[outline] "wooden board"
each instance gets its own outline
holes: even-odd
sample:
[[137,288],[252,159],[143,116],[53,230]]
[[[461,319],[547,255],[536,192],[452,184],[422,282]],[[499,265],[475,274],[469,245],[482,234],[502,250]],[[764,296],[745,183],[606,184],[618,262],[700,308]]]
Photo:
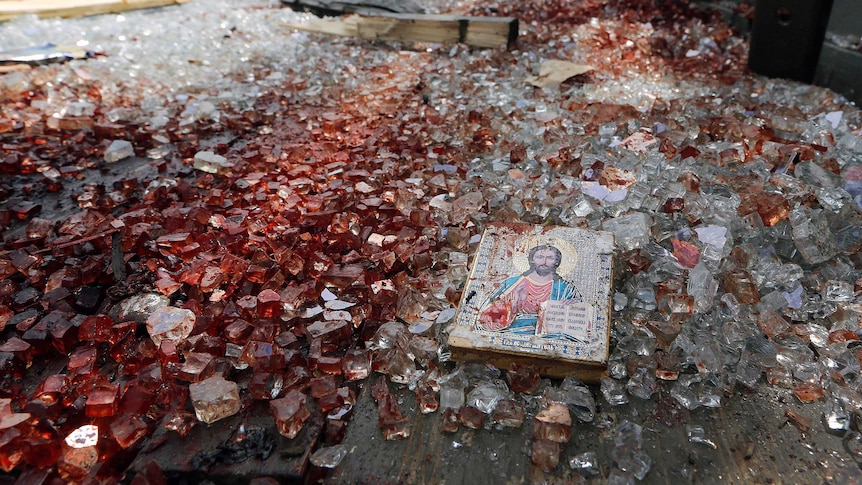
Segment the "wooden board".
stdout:
[[477,47],[486,47],[513,46],[517,40],[518,28],[518,19],[506,17],[470,17],[446,15],[387,14],[376,16],[367,16],[353,15],[333,20],[313,19],[306,23],[286,23],[286,27],[304,31],[344,36],[358,37],[368,40],[390,40],[412,42],[425,42],[449,44],[458,42]]
[[117,13],[125,11],[145,8],[158,7],[189,2],[191,0],[1,0],[0,5],[0,21],[7,21],[15,17],[26,14],[35,14],[42,18],[59,17],[73,17],[112,13]]
[[592,366],[583,364],[577,364],[551,359],[543,359],[512,353],[470,348],[470,342],[466,339],[453,338],[449,340],[450,350],[452,360],[460,362],[481,362],[490,364],[500,369],[506,369],[512,364],[520,364],[536,367],[539,373],[544,376],[558,378],[573,377],[587,383],[598,383],[604,377],[608,375],[607,366],[603,365]]

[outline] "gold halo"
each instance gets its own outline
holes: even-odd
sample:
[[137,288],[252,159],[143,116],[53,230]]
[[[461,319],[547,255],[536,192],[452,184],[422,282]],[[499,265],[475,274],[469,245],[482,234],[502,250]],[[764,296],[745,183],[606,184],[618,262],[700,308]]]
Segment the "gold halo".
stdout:
[[577,252],[573,246],[567,241],[561,238],[548,234],[541,235],[532,235],[524,237],[516,247],[513,256],[512,265],[520,272],[525,272],[529,270],[530,266],[528,258],[530,250],[541,245],[550,245],[559,249],[562,255],[562,260],[560,265],[557,269],[557,273],[561,276],[565,276],[573,270],[577,264],[578,256]]

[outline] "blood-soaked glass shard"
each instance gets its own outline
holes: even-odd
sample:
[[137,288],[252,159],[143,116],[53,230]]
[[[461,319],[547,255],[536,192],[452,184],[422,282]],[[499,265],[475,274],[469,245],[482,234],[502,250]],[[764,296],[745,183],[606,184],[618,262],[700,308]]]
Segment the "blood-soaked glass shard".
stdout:
[[218,288],[227,281],[228,275],[220,268],[216,266],[207,266],[204,270],[199,282],[198,281],[199,287],[202,292],[209,293]]
[[682,322],[688,319],[694,310],[694,306],[695,300],[693,296],[684,294],[672,294],[665,297],[661,302],[659,310],[663,314],[668,316],[673,323]]
[[492,417],[493,421],[503,426],[516,428],[520,427],[523,422],[525,415],[524,405],[514,400],[508,399],[499,400],[492,413]]
[[410,434],[410,421],[408,417],[403,414],[399,406],[395,397],[391,394],[387,393],[378,401],[379,425],[385,440],[394,440],[407,438]]
[[159,346],[157,353],[164,375],[176,376],[179,368],[180,360],[180,354],[174,341],[168,340],[163,340]]
[[192,383],[199,382],[212,376],[214,368],[214,356],[207,353],[197,352],[190,352],[185,355],[185,362],[178,366],[177,378]]
[[0,432],[16,427],[25,428],[26,426],[22,424],[31,420],[32,416],[30,413],[19,413],[9,412],[6,414],[0,414]]
[[0,352],[6,352],[10,353],[20,362],[26,367],[31,367],[33,360],[33,346],[29,343],[17,337],[11,337],[0,346]]
[[806,403],[821,399],[825,394],[823,389],[819,384],[805,383],[801,383],[792,390],[794,394],[801,402]]
[[312,377],[311,373],[307,367],[298,365],[291,365],[284,374],[284,389],[293,389],[302,390],[308,388]]
[[682,265],[689,268],[694,268],[697,264],[700,258],[700,252],[697,247],[690,243],[673,238],[671,241],[673,248],[673,252],[674,254]]
[[508,368],[507,375],[509,385],[512,391],[530,394],[536,390],[541,381],[538,369],[534,366],[514,363]]
[[169,251],[169,252],[176,253],[183,247],[191,242],[191,234],[187,232],[179,232],[161,236],[156,239],[156,245]]
[[35,202],[23,200],[24,199],[10,199],[6,205],[16,218],[20,220],[26,220],[31,218],[40,213],[42,209],[42,205]]
[[5,305],[0,304],[0,332],[2,332],[5,328],[10,319],[15,315],[12,309]]
[[233,415],[239,411],[241,406],[237,383],[224,379],[221,375],[216,375],[197,383],[189,385],[189,391],[197,418],[201,421],[208,424]]
[[561,447],[559,442],[545,439],[535,438],[532,443],[531,461],[534,465],[546,471],[551,471],[558,466]]
[[67,367],[74,376],[85,377],[95,372],[96,359],[97,355],[97,348],[92,345],[85,345],[75,349],[75,351],[70,355]]
[[416,387],[417,404],[419,411],[424,414],[435,412],[439,407],[439,402],[437,398],[437,393],[430,386],[421,384]]
[[661,350],[657,350],[654,355],[656,369],[655,370],[655,377],[659,379],[675,381],[679,378],[680,370],[680,364],[678,354],[670,352],[665,352]]
[[685,209],[684,200],[683,198],[668,198],[665,202],[663,206],[663,211],[666,213],[674,213],[683,211]]
[[277,398],[281,393],[284,387],[284,379],[281,373],[277,372],[255,372],[248,384],[249,393],[256,399],[269,400]]
[[75,482],[84,478],[89,474],[91,469],[98,463],[99,457],[97,446],[90,446],[82,448],[65,448],[57,463],[57,467],[60,477],[69,482]]
[[785,408],[784,413],[788,420],[800,429],[800,431],[805,432],[811,427],[812,423],[812,419],[805,416],[789,408]]
[[551,402],[548,406],[537,414],[534,419],[534,434],[537,439],[544,440],[548,440],[560,443],[565,443],[569,441],[571,436],[571,425],[572,423],[570,411],[565,405],[555,402]]
[[696,148],[690,145],[686,145],[680,152],[681,159],[685,159],[691,157],[693,158],[699,156],[701,152]]
[[194,414],[184,411],[173,411],[166,415],[162,422],[166,429],[177,432],[181,436],[186,436],[191,430],[197,422],[197,420]]
[[246,295],[236,300],[236,306],[242,315],[242,316],[251,320],[257,316],[257,297],[250,295]]
[[193,345],[192,350],[196,352],[200,352],[207,353],[214,356],[223,356],[226,348],[226,342],[220,337],[203,334],[196,338]]
[[108,315],[91,315],[85,318],[81,323],[79,327],[79,338],[83,340],[88,340],[98,342],[106,342],[110,341],[112,332],[113,321]]
[[790,213],[790,203],[785,197],[779,194],[765,194],[761,193],[756,196],[757,211],[761,218],[765,226],[770,227],[775,225],[788,217]]
[[322,356],[316,360],[316,369],[319,371],[324,373],[338,375],[342,374],[342,357],[326,356]]
[[42,381],[33,395],[33,398],[41,400],[45,402],[52,403],[60,401],[62,395],[68,391],[69,385],[69,380],[67,376],[63,374],[56,374],[48,376]]
[[312,378],[310,382],[310,390],[312,397],[319,398],[332,393],[336,391],[338,386],[338,382],[335,376],[331,375],[323,375],[323,376]]
[[317,399],[317,402],[322,412],[327,413],[335,409],[343,407],[345,403],[344,397],[337,392],[333,392]]
[[138,383],[131,383],[122,394],[120,405],[120,414],[135,415],[139,416],[148,414],[155,397],[151,391],[144,386]]
[[758,326],[764,334],[771,338],[786,331],[790,328],[790,323],[785,320],[782,316],[772,311],[767,310],[761,313],[757,320],[757,324]]
[[154,284],[157,290],[165,296],[169,296],[173,294],[181,288],[182,284],[176,281],[169,277],[165,276],[155,281]]
[[847,342],[856,341],[860,340],[859,336],[856,331],[851,330],[847,329],[838,329],[840,330],[835,330],[829,333],[828,340],[829,343],[832,344],[840,342]]
[[645,326],[652,332],[656,339],[656,348],[667,351],[671,344],[681,331],[682,325],[677,322],[653,321],[648,321]]
[[341,288],[345,288],[356,282],[362,280],[366,268],[361,264],[346,264],[344,265],[331,265],[326,271],[322,273],[319,279],[326,284]]
[[371,370],[371,352],[366,349],[351,349],[346,352],[342,362],[344,379],[349,380],[356,380],[365,379],[369,374]]
[[285,355],[283,350],[278,346],[270,342],[249,340],[244,347],[240,357],[240,361],[245,363],[255,369],[270,370],[278,370],[283,368],[285,364]]
[[458,423],[470,429],[481,429],[484,421],[484,413],[478,409],[468,406],[461,406],[458,411]]
[[306,327],[306,332],[310,338],[320,338],[322,342],[324,352],[329,352],[337,350],[349,344],[352,334],[352,326],[349,321],[341,320],[323,320],[312,323]]
[[455,408],[446,408],[442,415],[443,423],[441,427],[441,431],[445,433],[453,433],[458,431],[459,427],[458,413]]
[[30,329],[38,320],[41,314],[38,310],[32,308],[21,312],[17,313],[8,320],[8,325],[16,327],[19,332],[24,332]]
[[281,316],[282,306],[280,295],[271,289],[266,289],[259,293],[257,297],[258,301],[257,308],[258,317],[263,318],[276,318]]
[[734,295],[740,303],[747,304],[755,304],[760,302],[760,298],[758,289],[752,277],[747,271],[740,269],[731,269],[724,273],[721,280],[723,288]]
[[132,446],[142,438],[148,434],[148,426],[143,420],[136,416],[132,415],[123,415],[111,423],[110,428],[111,434],[115,441],[124,449]]
[[0,469],[6,472],[10,472],[23,461],[23,448],[25,445],[22,434],[17,428],[8,428],[10,429],[0,430]]
[[652,260],[642,254],[640,249],[629,254],[630,256],[625,257],[626,264],[633,274],[637,274],[649,268],[652,264]]
[[306,405],[306,395],[299,391],[295,390],[291,390],[282,398],[270,401],[270,410],[276,423],[278,432],[289,439],[295,438],[301,430],[310,413]]
[[178,308],[170,306],[165,306],[155,310],[147,319],[147,329],[154,343],[158,346],[165,339],[173,341],[184,340],[191,334],[196,318],[194,313],[190,310]]
[[118,409],[119,403],[119,384],[106,384],[95,387],[87,394],[86,415],[89,417],[105,417],[115,415]]
[[241,319],[237,319],[229,324],[225,329],[223,333],[224,338],[229,342],[238,345],[245,345],[255,328],[247,321]]

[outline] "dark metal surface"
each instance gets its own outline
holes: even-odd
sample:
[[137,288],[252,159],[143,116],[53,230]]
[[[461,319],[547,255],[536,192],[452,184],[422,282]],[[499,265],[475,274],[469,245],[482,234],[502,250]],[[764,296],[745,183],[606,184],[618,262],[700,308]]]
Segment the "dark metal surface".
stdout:
[[299,0],[295,1],[287,0],[281,0],[283,4],[297,11],[306,11],[318,16],[336,16],[355,13],[369,15],[387,13],[400,13],[404,14],[411,13],[419,14],[424,12],[421,4],[413,0]]
[[[469,430],[462,427],[454,434],[441,434],[441,412],[424,415],[416,413],[415,396],[405,389],[395,391],[403,410],[413,416],[411,436],[403,441],[384,441],[378,426],[376,409],[368,391],[362,392],[344,443],[350,453],[326,480],[330,484],[465,484],[476,485],[512,483],[604,483],[612,465],[611,452],[613,448],[612,429],[597,426],[601,412],[618,424],[627,420],[643,426],[643,449],[653,460],[652,468],[642,484],[684,483],[716,483],[739,484],[766,483],[849,483],[862,472],[845,451],[840,437],[826,433],[820,421],[822,403],[800,404],[789,390],[772,388],[762,385],[757,390],[738,389],[722,408],[700,408],[690,411],[679,407],[664,388],[649,401],[633,398],[630,404],[610,407],[600,396],[597,387],[591,387],[598,404],[597,418],[591,423],[574,422],[571,441],[563,447],[559,465],[549,473],[531,466],[532,417],[539,408],[537,402],[527,405],[528,415],[521,429],[503,428],[486,424],[485,429]],[[570,457],[587,451],[596,451],[603,471],[601,476],[586,480],[568,466]],[[812,418],[814,425],[804,433],[787,420],[784,409],[790,409]],[[688,441],[686,425],[701,425],[716,447]]]
[[832,6],[832,0],[757,0],[751,36],[748,64],[752,71],[766,76],[790,79],[808,83],[813,81]]

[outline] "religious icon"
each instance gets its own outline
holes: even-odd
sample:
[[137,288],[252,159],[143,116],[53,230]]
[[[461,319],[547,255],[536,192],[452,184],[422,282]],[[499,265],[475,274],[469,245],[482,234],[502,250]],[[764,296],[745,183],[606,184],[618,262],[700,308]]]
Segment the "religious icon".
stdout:
[[465,288],[455,327],[450,334],[449,344],[454,358],[473,358],[484,353],[493,363],[509,361],[508,357],[525,356],[553,361],[545,364],[546,374],[569,374],[566,369],[589,368],[588,377],[597,376],[607,361],[609,332],[611,268],[613,247],[613,234],[562,227],[532,226],[517,224],[492,224],[486,229],[476,254],[470,278]]

